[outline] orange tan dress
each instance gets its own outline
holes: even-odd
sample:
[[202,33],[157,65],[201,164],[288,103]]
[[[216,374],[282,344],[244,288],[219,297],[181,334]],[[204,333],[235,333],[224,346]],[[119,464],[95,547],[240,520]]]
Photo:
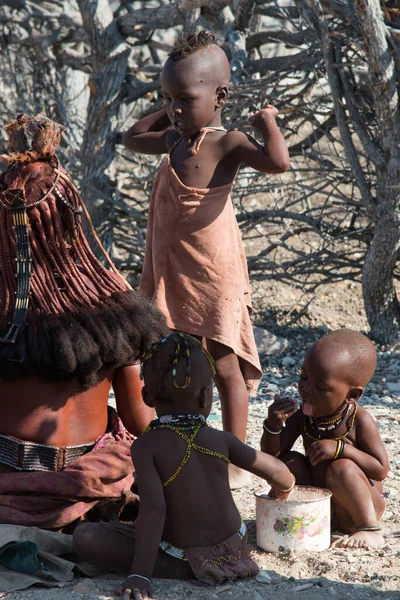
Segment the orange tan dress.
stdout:
[[235,216],[231,196],[232,184],[203,189],[187,187],[179,178],[168,156],[161,166],[155,181],[149,207],[148,224],[145,255],[139,293],[152,299],[154,303],[166,316],[169,328],[216,341],[232,349],[239,358],[243,375],[250,393],[255,393],[262,373],[250,319],[251,303],[247,264],[239,229]]

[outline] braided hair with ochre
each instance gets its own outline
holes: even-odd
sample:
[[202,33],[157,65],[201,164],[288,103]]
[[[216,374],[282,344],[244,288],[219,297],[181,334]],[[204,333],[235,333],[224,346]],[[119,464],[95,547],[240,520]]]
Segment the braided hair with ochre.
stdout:
[[87,389],[95,383],[100,369],[115,368],[132,363],[153,340],[157,339],[167,331],[164,319],[158,311],[132,291],[126,281],[117,273],[104,267],[94,254],[83,231],[81,213],[87,211],[69,173],[59,165],[55,152],[64,128],[42,115],[33,118],[22,114],[6,128],[10,143],[10,154],[0,157],[8,166],[0,176],[0,378],[7,379],[35,374],[52,380],[77,379],[80,389]]

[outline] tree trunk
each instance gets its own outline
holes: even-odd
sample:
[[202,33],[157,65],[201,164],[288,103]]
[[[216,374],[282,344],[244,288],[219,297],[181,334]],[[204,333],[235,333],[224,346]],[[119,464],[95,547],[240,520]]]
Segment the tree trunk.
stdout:
[[386,30],[383,20],[379,0],[356,0],[355,7],[358,15],[369,68],[369,74],[376,118],[379,125],[379,140],[386,157],[386,164],[377,170],[377,204],[374,236],[365,260],[362,279],[363,294],[366,312],[372,335],[379,343],[392,343],[399,338],[400,308],[393,280],[394,269],[400,255],[400,192],[399,185],[400,163],[400,127],[399,102],[394,61],[388,46]]
[[[399,338],[400,308],[393,282],[393,273],[395,265],[399,257],[399,246],[400,236],[398,198],[393,191],[386,190],[383,203],[377,210],[377,216],[374,236],[366,257],[363,269],[362,282],[363,295],[366,313],[372,335],[377,342],[384,344],[393,343]],[[392,178],[388,176],[381,178],[380,186],[389,182]]]
[[[84,26],[90,43],[91,51],[92,70],[89,81],[90,95],[87,112],[86,127],[81,148],[82,168],[81,190],[90,212],[95,226],[105,222],[109,216],[113,194],[113,186],[107,171],[113,161],[115,152],[117,119],[120,102],[120,91],[125,80],[129,51],[118,29],[108,0],[78,0]],[[103,234],[103,240],[107,246],[107,240]]]

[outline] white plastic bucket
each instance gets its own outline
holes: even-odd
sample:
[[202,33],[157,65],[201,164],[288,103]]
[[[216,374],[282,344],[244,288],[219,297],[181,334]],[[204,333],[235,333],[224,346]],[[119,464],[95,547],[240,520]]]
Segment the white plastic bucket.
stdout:
[[320,551],[326,550],[330,545],[330,523],[331,515],[330,506],[331,490],[313,487],[296,486],[290,494],[288,500],[278,500],[267,497],[268,490],[255,492],[256,500],[256,515],[257,545],[266,551],[273,552],[293,550],[297,551],[301,550]]

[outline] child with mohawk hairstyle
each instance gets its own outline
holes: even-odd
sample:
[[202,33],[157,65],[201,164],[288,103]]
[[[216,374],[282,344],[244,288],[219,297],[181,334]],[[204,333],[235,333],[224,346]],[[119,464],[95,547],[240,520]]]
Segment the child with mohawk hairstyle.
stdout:
[[230,462],[270,482],[273,496],[284,500],[293,488],[295,481],[288,468],[279,460],[250,448],[231,434],[208,427],[206,420],[212,407],[212,380],[215,369],[213,358],[194,337],[174,332],[151,346],[143,356],[144,400],[150,406],[154,406],[158,417],[132,446],[132,456],[138,483],[140,498],[139,516],[134,524],[125,524],[117,522],[79,525],[74,534],[74,550],[82,560],[94,560],[104,567],[124,572],[129,574],[118,591],[138,600],[154,597],[151,577],[189,579],[195,577],[206,584],[215,585],[226,580],[250,577],[257,574],[258,568],[248,553],[246,528],[240,516],[229,489],[228,466]]
[[[231,199],[231,190],[241,162],[263,173],[282,173],[290,167],[286,143],[276,124],[277,110],[270,105],[249,117],[250,123],[258,129],[264,140],[263,146],[241,131],[226,131],[221,122],[221,114],[228,97],[230,70],[228,59],[211,34],[205,31],[184,35],[174,46],[162,70],[161,83],[165,108],[138,121],[123,135],[123,142],[130,150],[145,154],[168,154],[158,173],[150,202],[145,258],[139,292],[151,298],[156,306],[164,313],[171,328],[189,333],[203,340],[215,361],[217,372],[215,380],[221,402],[224,429],[233,433],[243,442],[246,437],[248,406],[248,393],[255,390],[262,374],[250,320],[251,302],[246,259]],[[248,476],[232,468],[231,482],[233,488],[248,483]]]

